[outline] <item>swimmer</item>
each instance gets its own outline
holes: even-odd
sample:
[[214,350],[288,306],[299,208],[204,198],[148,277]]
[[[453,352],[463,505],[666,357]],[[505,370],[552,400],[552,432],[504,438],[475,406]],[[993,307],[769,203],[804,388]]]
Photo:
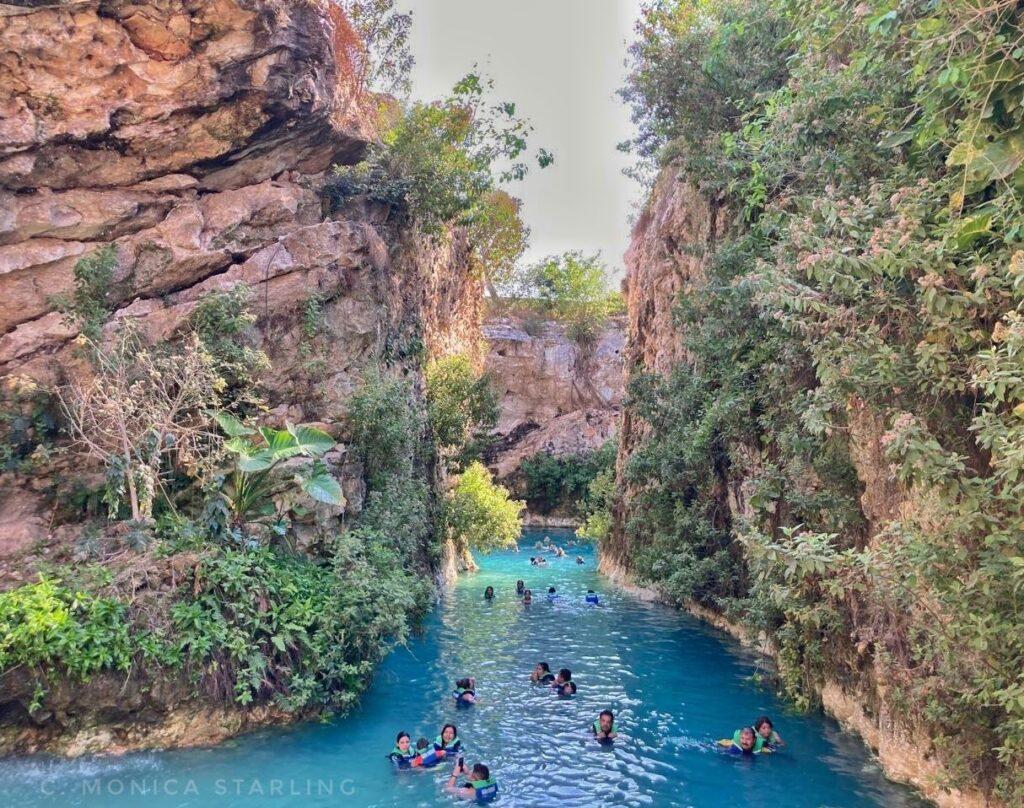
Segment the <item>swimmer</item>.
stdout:
[[759,739],[751,727],[744,727],[735,733],[733,739],[723,739],[716,742],[727,754],[748,756],[762,753],[763,741]]
[[562,668],[558,672],[554,679],[553,686],[559,687],[564,684],[571,681],[572,677],[572,673],[570,669],[566,668]]
[[587,593],[585,597],[585,603],[595,605],[600,605],[599,597],[592,589],[588,589]]
[[583,557],[581,556],[577,556],[576,558],[576,562],[578,565],[582,565],[585,563]]
[[569,698],[576,694],[577,690],[577,686],[575,682],[569,681],[558,686],[557,695],[561,698]]
[[417,756],[416,752],[411,748],[411,738],[407,732],[401,732],[397,735],[394,748],[387,756],[397,767],[402,769],[411,767],[413,759]]
[[531,681],[539,684],[548,685],[552,684],[555,680],[555,676],[551,672],[548,662],[538,662],[531,674]]
[[565,557],[566,553],[564,549],[560,547],[555,547],[554,552],[556,557]]
[[439,764],[444,759],[447,754],[445,750],[438,750],[431,748],[429,743],[426,738],[421,738],[417,741],[416,748],[416,757],[410,761],[410,767],[415,768],[431,768]]
[[523,601],[522,601],[524,605],[532,605],[532,590],[526,589],[523,594]]
[[552,586],[548,588],[547,599],[552,602],[553,602],[559,599],[557,592],[555,587]]
[[614,740],[617,736],[613,712],[605,708],[600,714],[597,721],[593,722],[591,729],[592,733],[599,742],[604,743]]
[[473,704],[477,702],[475,691],[475,679],[471,677],[466,677],[456,681],[456,690],[452,693],[458,707]]
[[495,592],[493,586],[489,586],[485,588],[484,599],[489,601],[494,599]]
[[[489,802],[497,796],[498,788],[496,781],[491,777],[488,767],[481,763],[475,764],[471,770],[467,769],[464,760],[460,756],[446,786],[449,792],[464,799],[475,800],[480,803]],[[457,785],[457,779],[460,775],[465,776],[469,779]]]
[[516,590],[517,596],[522,596],[525,590],[525,586],[524,581],[521,579],[517,581],[516,586]]
[[442,727],[441,734],[434,740],[434,750],[443,752],[447,755],[455,754],[461,750],[461,741],[457,735],[457,727],[453,724],[446,724]]
[[753,728],[758,737],[763,740],[763,751],[773,751],[785,745],[785,743],[778,733],[774,731],[773,724],[771,720],[768,716],[762,715],[754,723]]

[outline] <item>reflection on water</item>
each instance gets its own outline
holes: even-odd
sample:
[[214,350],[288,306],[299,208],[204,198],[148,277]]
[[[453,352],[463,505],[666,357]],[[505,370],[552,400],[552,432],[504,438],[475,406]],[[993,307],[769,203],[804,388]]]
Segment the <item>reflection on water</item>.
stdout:
[[[748,682],[756,660],[750,652],[685,615],[613,590],[596,574],[593,550],[572,548],[565,559],[549,558],[548,568],[531,567],[528,559],[538,535],[527,535],[520,554],[503,553],[483,558],[481,572],[461,578],[455,592],[428,619],[421,634],[386,659],[357,710],[335,721],[249,735],[213,749],[130,755],[122,758],[64,761],[36,758],[0,762],[0,795],[3,805],[36,806],[290,806],[427,806],[455,804],[442,790],[448,768],[397,773],[385,759],[399,729],[433,740],[444,722],[456,722],[470,763],[482,759],[499,780],[501,795],[497,805],[536,806],[904,806],[922,805],[907,790],[886,782],[857,739],[822,717],[793,715],[768,692]],[[762,713],[770,714],[789,746],[784,753],[750,760],[723,757],[712,744]],[[527,680],[535,662],[571,668],[580,692],[565,701]],[[621,738],[606,748],[591,741],[586,730],[604,707],[614,710]],[[477,678],[478,705],[456,711],[451,694],[455,678],[472,675]],[[526,608],[515,597],[515,579],[523,577],[538,599]],[[588,587],[602,594],[600,608],[582,602]],[[561,599],[549,604],[542,593],[556,585]],[[495,602],[483,601],[485,586],[495,586]],[[576,553],[587,559],[582,567],[574,562]]]

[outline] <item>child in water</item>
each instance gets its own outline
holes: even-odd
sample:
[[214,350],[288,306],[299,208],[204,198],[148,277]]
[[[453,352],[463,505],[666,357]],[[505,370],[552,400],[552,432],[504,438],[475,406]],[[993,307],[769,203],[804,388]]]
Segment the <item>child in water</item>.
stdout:
[[772,720],[767,716],[763,715],[758,717],[753,726],[754,731],[763,744],[763,751],[774,751],[780,747],[785,745],[778,733],[774,731]]
[[530,605],[532,602],[532,590],[526,589],[523,594],[523,605]]
[[598,742],[605,743],[612,741],[617,737],[617,734],[612,711],[605,709],[599,715],[598,720],[593,723],[591,729],[592,732]]
[[475,686],[475,679],[471,677],[466,677],[456,681],[456,689],[453,693],[457,706],[466,706],[476,703]]
[[484,599],[486,600],[493,600],[495,594],[493,586],[489,586],[485,588]]

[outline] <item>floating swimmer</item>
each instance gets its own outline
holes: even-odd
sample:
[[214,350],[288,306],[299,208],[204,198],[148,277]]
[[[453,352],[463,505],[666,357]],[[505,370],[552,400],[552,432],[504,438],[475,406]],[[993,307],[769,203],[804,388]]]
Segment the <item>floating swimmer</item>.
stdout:
[[457,706],[466,706],[476,703],[475,684],[475,679],[471,677],[466,677],[456,681],[456,690],[452,692]]
[[554,602],[559,599],[555,586],[550,586],[548,590],[547,597],[548,601]]
[[[450,777],[446,787],[448,791],[464,799],[474,800],[480,803],[490,802],[497,797],[498,787],[496,780],[491,777],[488,767],[481,763],[474,764],[471,771],[466,768],[464,760],[460,757],[453,772]],[[456,785],[457,778],[461,775],[465,776],[469,779],[460,785]]]
[[444,752],[445,756],[457,754],[461,750],[461,741],[458,737],[457,732],[457,727],[453,724],[446,724],[442,727],[441,734],[434,740],[434,750],[438,752]]
[[411,748],[411,739],[408,733],[404,732],[399,732],[396,738],[395,746],[387,756],[398,769],[407,769],[412,767],[412,762],[417,756],[416,751]]
[[617,736],[614,715],[611,710],[605,709],[599,714],[599,718],[592,724],[591,729],[592,733],[597,741],[604,744],[611,743]]
[[582,565],[585,563],[583,557],[581,556],[577,556],[576,558],[576,562],[578,565]]
[[599,601],[599,597],[592,589],[588,589],[587,593],[585,597],[585,603],[595,605],[600,605]]
[[774,731],[773,724],[769,717],[762,715],[754,723],[753,728],[758,737],[763,741],[763,751],[772,752],[785,745],[778,733]]
[[732,739],[723,739],[716,742],[726,754],[748,756],[762,753],[764,744],[763,739],[759,738],[751,727],[745,727],[735,732]]
[[550,685],[554,683],[556,677],[551,672],[548,662],[538,662],[530,677],[532,682],[545,685]]

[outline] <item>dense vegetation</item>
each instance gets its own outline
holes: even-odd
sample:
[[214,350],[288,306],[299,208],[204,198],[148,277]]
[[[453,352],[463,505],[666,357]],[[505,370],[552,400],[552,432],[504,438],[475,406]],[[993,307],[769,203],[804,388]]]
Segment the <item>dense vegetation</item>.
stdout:
[[[1021,296],[1024,292],[1020,194],[1024,181],[1024,46],[1017,3],[767,0],[705,3],[664,1],[649,4],[637,29],[626,96],[633,106],[640,133],[633,145],[642,168],[663,165],[699,190],[729,221],[700,286],[678,304],[678,325],[692,359],[666,379],[636,376],[630,399],[652,430],[629,464],[627,479],[640,489],[628,527],[638,573],[682,599],[696,598],[749,620],[776,639],[783,685],[792,696],[811,701],[825,672],[854,680],[874,662],[891,709],[934,739],[955,784],[981,786],[1016,804],[1024,795],[1024,636],[1021,632],[1024,447]],[[884,495],[863,512],[854,462],[875,463]],[[745,498],[735,510],[727,504],[741,482]]]
[[525,484],[525,498],[531,512],[548,515],[557,509],[573,516],[582,516],[590,511],[593,480],[602,475],[605,480],[613,470],[616,450],[614,442],[608,441],[596,451],[570,455],[556,456],[546,452],[540,452],[524,460],[520,468]]

